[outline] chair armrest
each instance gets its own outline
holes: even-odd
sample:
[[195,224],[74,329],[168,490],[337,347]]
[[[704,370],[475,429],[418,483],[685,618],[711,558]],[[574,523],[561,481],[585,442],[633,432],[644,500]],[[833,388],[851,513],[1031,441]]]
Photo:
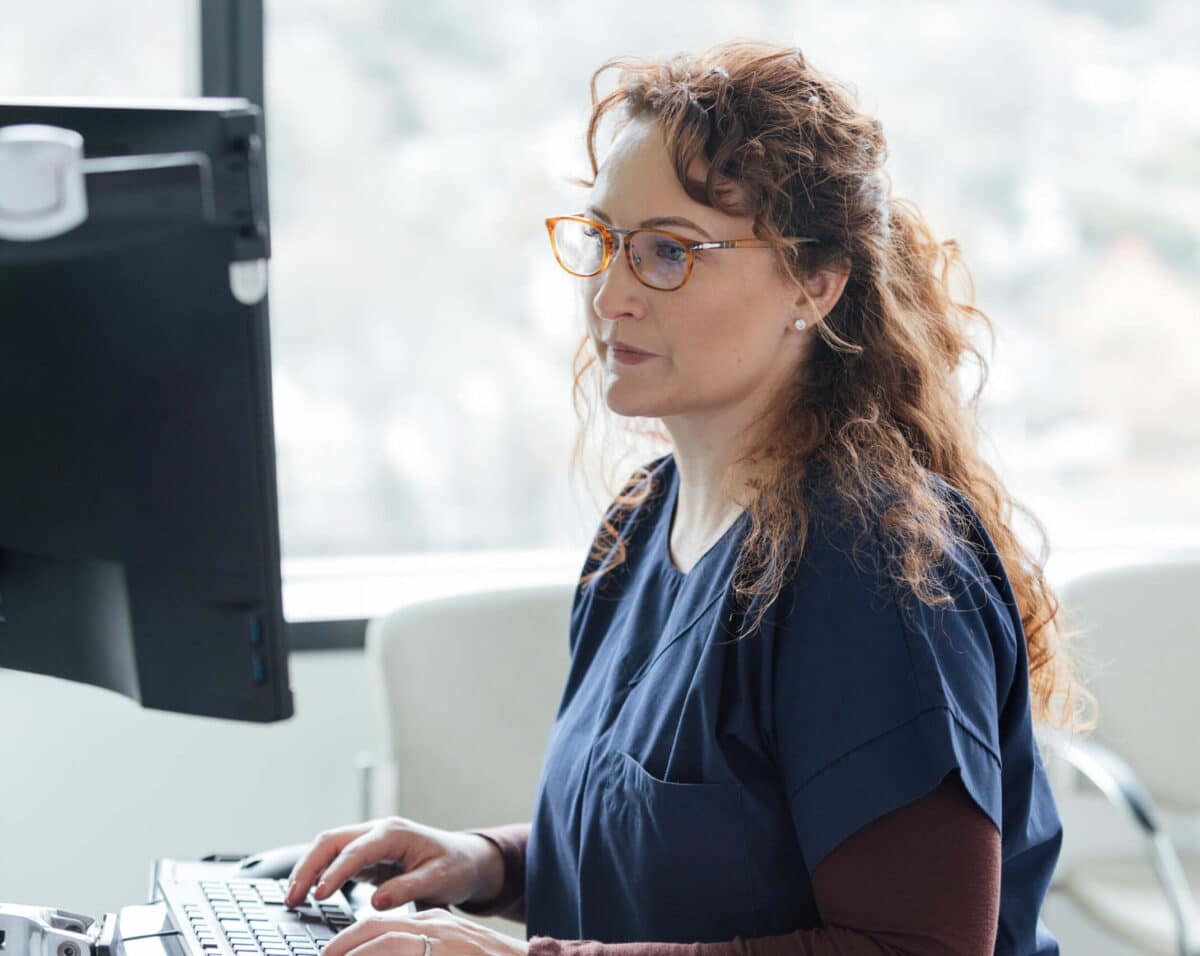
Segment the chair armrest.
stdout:
[[1200,956],[1200,914],[1174,844],[1161,823],[1160,815],[1150,795],[1129,765],[1116,752],[1096,741],[1077,737],[1053,730],[1044,729],[1037,735],[1048,749],[1097,787],[1113,806],[1129,815],[1145,835],[1152,864],[1174,916],[1181,956]]
[[1115,807],[1128,813],[1146,835],[1152,837],[1162,830],[1160,817],[1152,799],[1130,766],[1115,752],[1094,740],[1073,736],[1059,731],[1044,729],[1039,731],[1038,737],[1054,754],[1087,779],[1102,792]]

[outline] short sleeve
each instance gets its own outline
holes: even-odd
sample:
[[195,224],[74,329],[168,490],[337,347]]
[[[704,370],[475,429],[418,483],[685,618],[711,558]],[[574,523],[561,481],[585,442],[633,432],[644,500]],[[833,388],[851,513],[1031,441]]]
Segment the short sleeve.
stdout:
[[1002,785],[999,736],[1002,688],[1009,684],[1015,644],[1011,618],[972,549],[964,543],[937,565],[937,573],[953,604],[931,607],[904,593],[885,571],[876,537],[814,526],[792,585],[771,616],[773,741],[797,836],[810,873],[827,854],[862,827],[934,790],[957,767],[968,793],[1000,831],[1002,818]]

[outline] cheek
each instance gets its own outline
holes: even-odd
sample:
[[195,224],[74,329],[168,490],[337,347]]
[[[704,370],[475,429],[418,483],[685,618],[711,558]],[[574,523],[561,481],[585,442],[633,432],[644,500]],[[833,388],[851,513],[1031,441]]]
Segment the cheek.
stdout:
[[785,332],[786,317],[774,301],[768,302],[752,288],[738,284],[737,294],[722,297],[720,301],[710,301],[692,314],[685,330],[682,325],[677,335],[679,364],[698,374],[723,378],[745,376],[755,377],[765,375],[783,356],[787,342]]
[[718,362],[742,364],[755,350],[756,340],[761,339],[763,330],[755,327],[763,323],[754,321],[756,317],[750,303],[744,297],[730,296],[717,301],[710,300],[694,313],[685,330],[681,330],[680,337],[692,355],[711,364]]

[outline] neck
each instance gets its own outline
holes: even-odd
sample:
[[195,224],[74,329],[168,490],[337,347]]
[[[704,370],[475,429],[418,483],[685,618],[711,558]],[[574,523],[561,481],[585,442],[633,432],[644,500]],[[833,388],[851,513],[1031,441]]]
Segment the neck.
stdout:
[[735,464],[744,451],[747,425],[755,418],[731,413],[727,408],[709,413],[699,413],[665,419],[664,424],[672,439],[675,462],[679,477],[679,488],[671,530],[671,549],[677,565],[686,570],[736,519],[748,504],[747,474]]

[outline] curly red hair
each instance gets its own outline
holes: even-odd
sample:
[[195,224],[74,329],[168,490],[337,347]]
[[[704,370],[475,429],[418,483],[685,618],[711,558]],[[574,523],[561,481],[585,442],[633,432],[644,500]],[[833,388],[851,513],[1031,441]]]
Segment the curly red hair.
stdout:
[[[838,305],[816,326],[812,351],[768,418],[761,422],[738,466],[751,475],[750,526],[733,583],[738,597],[756,610],[743,634],[750,633],[780,592],[803,550],[808,523],[803,480],[814,463],[828,471],[839,498],[885,535],[893,575],[900,584],[930,605],[950,600],[935,586],[935,566],[954,540],[961,540],[961,518],[930,476],[938,476],[969,500],[995,545],[1008,574],[1025,630],[1034,716],[1062,726],[1084,727],[1091,697],[1074,675],[1057,599],[1043,575],[1047,537],[1035,517],[1013,499],[979,451],[978,403],[988,364],[970,336],[974,326],[994,332],[987,315],[951,294],[951,278],[957,268],[969,284],[954,241],[938,242],[914,205],[893,197],[883,169],[887,146],[880,122],[859,112],[850,89],[812,68],[798,50],[734,41],[697,54],[658,60],[617,58],[594,73],[587,145],[593,180],[598,170],[596,140],[602,121],[650,117],[662,128],[680,182],[692,198],[732,215],[753,215],[756,235],[772,241],[780,268],[796,279],[817,269],[849,267],[849,279]],[[599,567],[584,579],[585,586],[625,560],[620,519],[655,491],[642,470],[619,493],[592,548]],[[575,356],[575,396],[583,443],[595,401],[596,353],[586,336]],[[1026,551],[1010,527],[1014,508],[1027,515],[1042,537],[1041,558]],[[956,379],[957,369],[969,359],[980,367],[979,387],[964,403]],[[620,71],[616,88],[600,97],[599,80],[610,70]],[[791,244],[786,236],[816,236],[820,244]],[[707,173],[703,182],[689,177],[698,160]],[[881,498],[881,486],[898,491]]]

